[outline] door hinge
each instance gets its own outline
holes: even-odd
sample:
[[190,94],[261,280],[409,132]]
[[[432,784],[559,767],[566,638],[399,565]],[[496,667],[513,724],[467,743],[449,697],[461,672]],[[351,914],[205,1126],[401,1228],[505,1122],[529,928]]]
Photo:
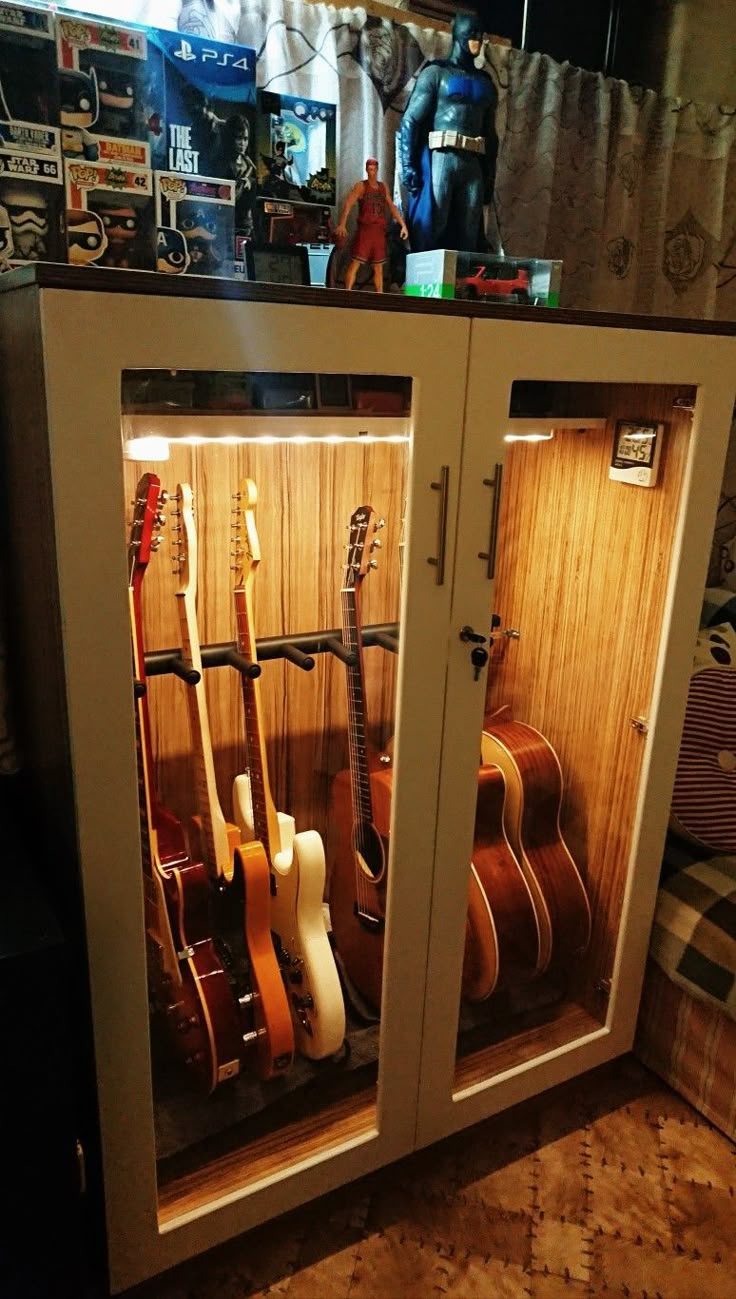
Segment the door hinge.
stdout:
[[595,982],[594,987],[596,993],[608,999],[611,992],[611,979],[606,977],[602,977]]
[[641,734],[648,734],[649,728],[647,719],[641,716],[637,716],[629,719],[631,728]]

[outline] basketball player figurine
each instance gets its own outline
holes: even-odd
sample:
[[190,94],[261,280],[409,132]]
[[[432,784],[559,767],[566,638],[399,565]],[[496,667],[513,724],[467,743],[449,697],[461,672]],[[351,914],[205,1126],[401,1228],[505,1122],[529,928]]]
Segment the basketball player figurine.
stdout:
[[338,243],[347,239],[347,218],[354,205],[358,205],[357,229],[350,248],[351,258],[345,274],[345,289],[352,290],[360,264],[369,264],[372,268],[375,291],[383,293],[383,269],[387,256],[387,214],[391,215],[399,224],[402,241],[408,239],[408,230],[401,214],[394,204],[385,183],[377,179],[378,161],[374,158],[368,158],[365,163],[367,179],[356,183],[350,191],[344,203],[335,232]]

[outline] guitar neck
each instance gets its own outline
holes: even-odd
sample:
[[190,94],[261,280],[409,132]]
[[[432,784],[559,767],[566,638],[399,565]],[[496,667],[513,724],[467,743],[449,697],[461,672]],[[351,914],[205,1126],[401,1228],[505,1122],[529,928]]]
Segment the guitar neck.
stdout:
[[[248,762],[255,835],[265,848],[270,864],[280,845],[278,818],[270,787],[264,734],[261,722],[261,701],[259,680],[241,674]],[[234,589],[234,601],[236,624],[236,642],[238,651],[253,663],[257,662],[249,582]]]
[[359,587],[344,587],[341,593],[342,615],[342,633],[344,646],[356,656],[356,663],[346,667],[347,677],[348,728],[353,818],[355,824],[373,822],[372,801],[367,753],[366,715]]
[[177,592],[182,653],[185,665],[198,671],[200,680],[187,688],[195,769],[197,795],[202,827],[202,837],[206,863],[211,873],[229,878],[232,873],[231,855],[226,822],[218,798],[203,671],[197,623],[194,592]]
[[[147,928],[155,928],[158,915],[159,897],[154,876],[152,833],[154,829],[154,811],[156,804],[149,716],[146,697],[136,698],[136,741],[142,864],[144,884],[144,897]],[[133,667],[136,680],[145,681],[141,611],[141,573],[129,589],[129,604],[133,653]]]

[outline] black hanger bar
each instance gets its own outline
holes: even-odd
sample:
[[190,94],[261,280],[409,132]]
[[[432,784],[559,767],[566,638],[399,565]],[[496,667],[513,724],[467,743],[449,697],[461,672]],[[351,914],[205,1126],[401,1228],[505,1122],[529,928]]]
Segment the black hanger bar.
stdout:
[[[350,666],[355,664],[355,656],[342,645],[340,628],[326,631],[294,634],[290,636],[268,637],[256,640],[258,663],[252,663],[236,651],[231,643],[221,643],[200,647],[203,668],[231,666],[253,678],[260,676],[260,662],[284,658],[305,671],[311,671],[315,664],[313,656],[320,653],[332,653]],[[145,653],[146,676],[164,675],[172,672],[193,684],[200,679],[195,670],[185,668],[179,650],[164,650]],[[362,628],[362,639],[364,647],[378,646],[391,652],[398,652],[399,623],[384,623]]]

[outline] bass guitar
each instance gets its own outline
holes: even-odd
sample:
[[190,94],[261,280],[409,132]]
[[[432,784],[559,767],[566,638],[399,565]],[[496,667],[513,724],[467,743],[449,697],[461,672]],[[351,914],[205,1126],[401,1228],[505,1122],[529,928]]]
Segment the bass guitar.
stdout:
[[270,872],[266,853],[260,841],[244,843],[238,827],[226,821],[218,799],[196,612],[197,539],[191,485],[179,484],[175,498],[180,508],[175,511],[177,533],[180,540],[178,556],[179,583],[177,597],[184,665],[200,674],[198,683],[187,688],[195,764],[199,817],[195,818],[191,836],[198,841],[205,866],[227,904],[228,898],[240,913],[248,955],[250,990],[239,999],[243,1012],[249,1014],[252,1027],[243,1035],[244,1046],[255,1045],[254,1068],[263,1080],[284,1073],[293,1059],[294,1039],[290,1012],[271,936],[270,913]]
[[[339,1051],[345,1036],[345,1012],[339,979],[324,920],[323,907],[326,873],[323,843],[317,831],[295,831],[295,818],[277,811],[271,793],[261,712],[260,680],[242,675],[248,772],[235,778],[233,789],[233,813],[244,841],[261,841],[271,869],[271,921],[289,997],[298,1049],[308,1058],[323,1059]],[[252,603],[255,574],[261,557],[255,521],[256,485],[248,478],[241,483],[234,510],[233,542],[234,598],[237,651],[254,664],[257,660]]]
[[502,772],[505,789],[503,805],[503,830],[528,886],[537,916],[539,931],[538,971],[569,966],[587,949],[591,933],[591,913],[587,894],[578,870],[560,831],[559,817],[563,791],[562,773],[557,754],[541,733],[525,723],[509,720],[505,708],[490,719],[482,736],[482,760]]
[[208,876],[202,864],[188,858],[183,829],[176,817],[161,804],[156,788],[146,687],[141,589],[151,553],[160,542],[153,532],[163,525],[165,497],[156,474],[145,474],[138,483],[128,550],[129,578],[128,590],[136,693],[137,745],[145,917],[154,1004],[162,1007],[174,1050],[201,1087],[208,1093],[240,1072],[241,1039],[240,1016],[226,976],[215,949],[211,931]]

